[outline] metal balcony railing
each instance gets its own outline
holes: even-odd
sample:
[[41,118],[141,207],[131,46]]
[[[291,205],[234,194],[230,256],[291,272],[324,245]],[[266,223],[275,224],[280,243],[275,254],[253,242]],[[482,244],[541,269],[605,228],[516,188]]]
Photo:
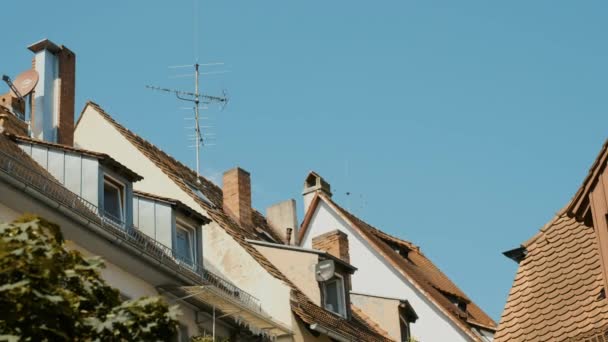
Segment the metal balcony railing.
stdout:
[[122,241],[130,245],[191,280],[196,284],[211,286],[218,292],[235,300],[257,312],[262,312],[261,306],[258,299],[246,292],[227,280],[205,269],[200,265],[178,256],[173,249],[166,246],[143,233],[134,226],[127,227],[121,220],[105,213],[96,206],[66,188],[59,182],[35,170],[4,151],[0,151],[0,171],[36,190],[45,196],[62,205],[78,215],[94,223],[95,227],[111,234]]

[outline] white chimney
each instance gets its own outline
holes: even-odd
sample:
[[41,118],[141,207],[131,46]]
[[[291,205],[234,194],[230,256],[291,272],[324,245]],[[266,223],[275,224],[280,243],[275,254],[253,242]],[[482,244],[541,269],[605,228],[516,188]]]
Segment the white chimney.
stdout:
[[[283,238],[286,244],[297,244],[294,237],[297,236],[297,224],[296,203],[294,199],[290,199],[271,206],[266,209],[266,217],[270,225],[277,235]],[[287,236],[287,230],[290,229],[289,236]]]
[[32,118],[31,128],[33,137],[40,140],[73,146],[74,110],[75,82],[75,54],[63,46],[59,46],[46,39],[33,44],[29,48],[34,54],[34,69],[38,72],[39,80],[34,90],[32,105]]
[[306,178],[304,185],[303,195],[304,207],[304,216],[308,211],[308,209],[314,197],[317,192],[322,192],[327,196],[331,198],[332,195],[329,183],[325,181],[322,177],[315,172],[311,171]]

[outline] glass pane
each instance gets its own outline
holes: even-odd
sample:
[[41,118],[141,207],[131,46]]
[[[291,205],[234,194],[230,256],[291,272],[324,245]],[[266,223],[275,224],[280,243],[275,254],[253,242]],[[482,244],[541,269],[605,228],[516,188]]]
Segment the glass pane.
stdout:
[[326,282],[325,287],[325,307],[326,309],[336,313],[340,313],[339,296],[340,298],[339,291],[338,281],[335,280]]
[[118,221],[122,221],[122,210],[121,197],[120,190],[114,186],[104,182],[104,209],[105,213],[110,215],[114,220]]
[[178,229],[176,233],[176,244],[177,254],[178,258],[188,263],[192,263],[190,243],[190,234],[182,229]]

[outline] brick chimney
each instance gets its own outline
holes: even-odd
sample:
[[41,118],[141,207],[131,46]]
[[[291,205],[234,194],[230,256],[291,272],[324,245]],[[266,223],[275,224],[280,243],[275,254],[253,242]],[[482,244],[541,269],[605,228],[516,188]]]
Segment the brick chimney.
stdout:
[[76,55],[65,46],[58,46],[46,38],[28,47],[34,54],[33,66],[40,76],[32,97],[32,121],[31,128],[33,137],[42,140],[72,146],[73,142],[75,99],[75,67]]
[[324,251],[346,262],[346,263],[350,263],[349,249],[348,236],[343,232],[339,230],[334,230],[312,238],[312,245],[313,249]]
[[223,207],[224,211],[240,224],[246,226],[253,226],[252,216],[251,195],[251,189],[250,174],[246,171],[238,167],[237,167],[227,171],[223,174]]

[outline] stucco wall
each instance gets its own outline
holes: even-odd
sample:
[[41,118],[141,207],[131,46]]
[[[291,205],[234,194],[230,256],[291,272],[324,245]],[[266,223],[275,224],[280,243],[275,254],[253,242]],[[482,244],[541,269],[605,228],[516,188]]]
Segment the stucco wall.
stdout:
[[315,277],[315,267],[319,258],[317,254],[256,245],[254,246],[269,260],[290,280],[305,294],[316,304],[320,306],[320,291],[319,284]]
[[[216,223],[212,223],[203,227],[202,247],[204,264],[224,276],[245,291],[260,299],[263,309],[277,320],[291,327],[290,291],[289,287],[279,280],[270,275],[267,271]],[[135,147],[127,140],[93,108],[89,106],[83,113],[74,135],[75,146],[109,154],[115,159],[145,178],[141,181],[134,183],[134,189],[176,199],[193,208],[207,217],[206,211]]]
[[411,325],[412,335],[423,342],[444,341],[470,341],[469,337],[462,332],[429,300],[375,251],[338,215],[324,202],[320,201],[311,220],[308,230],[302,240],[301,245],[308,248],[312,246],[312,237],[337,229],[348,233],[351,263],[359,270],[352,276],[352,291],[368,294],[406,299],[410,302],[419,317],[418,321]]
[[4,223],[13,221],[21,215],[19,212],[1,203],[0,204],[0,223]]
[[350,296],[352,303],[364,311],[369,317],[373,317],[373,320],[381,326],[381,328],[388,332],[391,338],[397,341],[402,341],[401,336],[399,314],[399,300],[393,299],[370,296],[355,293],[351,293]]
[[274,318],[289,327],[291,326],[290,287],[271,275],[247,252],[229,235],[213,221],[203,229],[203,249],[205,254],[204,265],[211,270],[224,275],[232,282],[242,289],[259,299],[264,310]]

